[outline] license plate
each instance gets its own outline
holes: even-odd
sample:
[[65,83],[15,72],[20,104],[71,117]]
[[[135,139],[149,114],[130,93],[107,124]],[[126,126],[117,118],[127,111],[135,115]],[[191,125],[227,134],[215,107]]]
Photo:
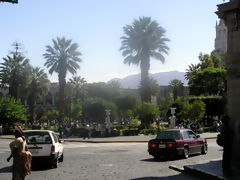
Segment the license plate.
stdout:
[[31,153],[34,154],[38,154],[39,152],[39,150],[37,149],[31,149]]
[[166,148],[166,145],[164,144],[159,144],[159,148]]

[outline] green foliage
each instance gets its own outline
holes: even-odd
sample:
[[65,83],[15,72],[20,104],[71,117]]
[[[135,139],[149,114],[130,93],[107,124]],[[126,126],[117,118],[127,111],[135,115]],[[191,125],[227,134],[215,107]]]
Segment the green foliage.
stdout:
[[142,103],[138,103],[136,108],[135,113],[137,113],[139,116],[141,120],[141,125],[146,128],[147,126],[148,128],[150,124],[154,122],[156,118],[159,114],[160,112],[157,106],[153,104],[144,102]]
[[110,109],[111,111],[110,118],[112,122],[117,117],[116,108],[115,104],[109,101],[103,100],[105,99],[97,98],[90,98],[85,101],[83,109],[84,108],[85,115],[89,123],[93,123],[93,122],[102,124],[103,123],[105,122],[106,113],[105,111],[106,109]]
[[45,64],[43,65],[50,69],[49,70],[50,75],[54,72],[58,73],[59,81],[59,121],[62,122],[64,117],[65,96],[64,89],[65,91],[66,77],[68,71],[72,74],[76,74],[77,71],[80,67],[78,63],[79,63],[83,60],[80,59],[81,54],[78,50],[78,44],[76,43],[72,43],[72,40],[68,40],[64,37],[60,38],[57,37],[57,40],[53,39],[53,46],[46,46],[46,53],[44,54],[43,55],[46,60]]
[[0,98],[0,124],[8,124],[8,126],[10,126],[14,125],[14,124],[19,122],[23,122],[27,120],[27,118],[26,114],[25,109],[19,100],[14,99],[16,98],[11,97],[9,98],[5,98],[7,99]]
[[213,53],[210,55],[201,53],[199,56],[200,63],[196,65],[191,64],[187,70],[186,75],[186,79],[190,80],[189,81],[188,83],[190,91],[190,95],[224,95],[226,92],[226,88],[227,80],[226,82],[227,71],[225,66],[222,60],[219,58]]
[[138,131],[140,130],[136,128],[134,129],[124,129],[120,130],[120,135],[125,136],[134,136],[138,135],[140,131]]
[[177,109],[177,111],[176,116],[178,120],[183,120],[186,122],[198,122],[202,120],[205,114],[206,108],[206,106],[203,101],[199,100],[192,101],[192,103],[189,102],[189,98],[178,98],[174,104],[176,105]]
[[157,96],[160,92],[160,87],[157,81],[158,80],[156,80],[152,78],[149,79],[150,94],[152,96]]
[[169,110],[174,101],[173,95],[172,93],[168,93],[167,95],[159,100],[159,104],[160,114],[161,117],[165,117],[167,114],[167,113]]
[[42,70],[44,69],[37,68],[39,67],[35,68],[31,67],[31,79],[30,83],[27,88],[28,101],[29,107],[29,119],[31,124],[33,124],[35,122],[36,118],[36,104],[37,100],[39,100],[43,97],[47,95],[49,90],[50,82],[48,79],[47,74]]
[[136,104],[136,98],[134,96],[128,95],[124,95],[126,96],[121,96],[116,98],[115,103],[117,105],[119,117],[121,119],[125,122],[122,123],[125,123],[130,119],[133,117],[133,109],[135,108]]
[[149,135],[156,135],[157,131],[156,129],[142,129],[140,132],[140,134]]
[[29,70],[28,72],[29,66],[29,60],[24,57],[20,55],[13,54],[13,56],[8,56],[5,58],[3,58],[4,63],[1,63],[0,70],[0,76],[1,86],[9,89],[9,95],[12,96],[17,99],[19,97],[21,89],[23,89],[27,86],[29,79]]
[[176,100],[177,96],[183,96],[183,91],[184,89],[183,82],[180,81],[182,80],[174,79],[170,81],[169,86],[170,89],[173,94],[174,100]]
[[73,98],[74,101],[80,101],[78,100],[84,101],[84,99],[87,95],[87,81],[83,78],[79,76],[75,76],[71,78],[67,84],[65,91],[66,91],[66,98]]
[[71,118],[74,120],[79,120],[82,115],[83,107],[82,108],[82,103],[80,101],[76,101],[78,102],[73,103],[71,110]]
[[214,68],[210,67],[198,72],[192,77],[192,82],[189,86],[190,92],[190,94],[197,95],[223,95],[226,91],[226,73],[227,73],[226,69],[220,68]]
[[59,111],[55,110],[50,110],[46,112],[43,114],[43,115],[40,120],[44,122],[47,122],[48,126],[50,122],[51,125],[53,121],[54,122],[58,119],[59,115]]
[[138,127],[141,125],[141,121],[138,119],[131,119],[129,122],[130,127],[131,126]]

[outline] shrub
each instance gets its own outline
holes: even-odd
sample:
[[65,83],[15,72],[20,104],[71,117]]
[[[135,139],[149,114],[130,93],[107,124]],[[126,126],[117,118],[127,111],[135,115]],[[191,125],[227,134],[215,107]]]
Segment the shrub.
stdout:
[[140,134],[149,135],[154,135],[158,132],[157,131],[156,129],[144,129],[140,131]]
[[139,134],[139,130],[137,129],[124,129],[120,130],[120,135],[127,136],[135,136]]

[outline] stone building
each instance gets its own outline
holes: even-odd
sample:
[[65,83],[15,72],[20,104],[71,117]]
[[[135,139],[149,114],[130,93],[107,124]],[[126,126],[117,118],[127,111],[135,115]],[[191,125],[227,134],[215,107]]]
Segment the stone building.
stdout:
[[215,39],[214,50],[213,52],[220,57],[221,57],[222,54],[227,52],[227,27],[225,25],[223,20],[222,19],[218,22],[220,23],[216,22],[216,28],[215,26],[216,31],[216,35]]

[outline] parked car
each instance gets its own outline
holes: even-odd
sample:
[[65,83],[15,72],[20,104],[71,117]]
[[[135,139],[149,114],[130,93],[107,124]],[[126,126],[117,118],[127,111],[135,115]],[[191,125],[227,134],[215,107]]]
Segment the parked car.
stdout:
[[208,149],[208,147],[206,139],[203,139],[199,137],[201,136],[195,134],[192,130],[188,129],[168,129],[170,130],[160,131],[157,135],[155,139],[153,139],[149,140],[148,145],[148,153],[154,157],[154,159],[158,159],[161,157],[171,156],[174,155],[183,156],[183,157],[188,159],[189,155],[201,153],[202,154],[206,154]]
[[60,141],[56,133],[52,131],[46,130],[27,130],[23,132],[25,136],[27,141],[29,151],[32,153],[32,158],[33,162],[39,160],[46,163],[50,166],[54,168],[57,168],[59,162],[63,162],[64,155],[63,154],[63,149],[62,141]]

